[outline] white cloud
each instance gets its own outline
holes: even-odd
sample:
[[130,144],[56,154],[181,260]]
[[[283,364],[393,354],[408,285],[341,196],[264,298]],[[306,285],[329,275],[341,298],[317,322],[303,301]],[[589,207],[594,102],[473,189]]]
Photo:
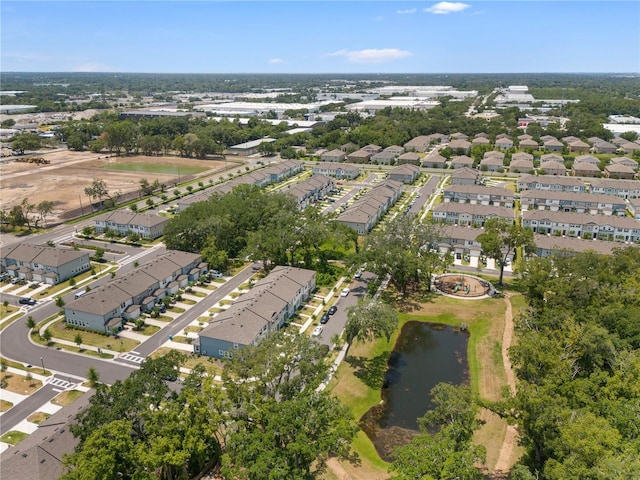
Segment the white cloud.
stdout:
[[400,15],[410,15],[416,13],[417,9],[415,8],[411,8],[413,9],[402,10],[398,10],[396,13]]
[[367,49],[355,51],[349,51],[344,49],[327,55],[330,56],[340,56],[345,57],[350,63],[381,63],[395,60],[407,57],[412,55],[412,53],[408,51],[396,49]]
[[470,5],[464,3],[458,2],[452,2],[442,1],[428,8],[425,8],[423,11],[427,13],[438,14],[446,14],[460,12],[468,8]]
[[286,63],[285,60],[284,60],[280,58],[271,58],[273,59],[269,59],[268,62],[270,64],[281,64]]

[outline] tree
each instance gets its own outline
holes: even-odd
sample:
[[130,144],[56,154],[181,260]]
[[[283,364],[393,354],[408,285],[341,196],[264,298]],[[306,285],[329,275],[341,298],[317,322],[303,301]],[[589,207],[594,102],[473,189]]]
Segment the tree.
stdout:
[[105,250],[105,249],[101,247],[97,247],[94,252],[94,257],[93,255],[94,260],[98,262],[102,262],[104,260]]
[[42,339],[48,344],[50,343],[52,339],[52,335],[50,329],[48,328],[43,332]]
[[25,133],[14,136],[11,142],[12,146],[12,149],[20,155],[24,154],[24,152],[28,150],[30,151],[37,150],[41,148],[42,144],[41,138],[36,134],[30,133]]
[[433,223],[420,223],[412,216],[406,216],[388,223],[384,228],[367,236],[359,262],[367,262],[368,268],[382,278],[389,275],[391,283],[404,295],[410,285],[416,284],[421,280],[427,280],[430,289],[431,276],[438,271],[446,267],[450,262],[450,257],[441,257],[435,246],[441,237],[441,225]]
[[30,215],[35,208],[35,205],[28,200],[28,198],[24,198],[21,203],[22,210],[24,214],[24,218],[28,229],[31,229],[30,220]]
[[63,298],[62,296],[57,296],[55,302],[56,307],[61,308],[63,308],[64,307],[66,303]]
[[324,361],[326,347],[306,336],[291,332],[272,332],[256,346],[249,346],[237,351],[223,373],[224,387],[231,405],[228,427],[229,435],[223,460],[223,471],[226,478],[306,478],[314,461],[323,462],[327,455],[348,456],[350,443],[356,431],[352,417],[346,408],[326,392],[315,392],[326,376],[328,368]]
[[83,337],[82,336],[79,332],[75,334],[74,341],[78,347],[80,347],[83,341]]
[[[484,462],[486,455],[484,447],[473,445],[472,440],[473,433],[480,425],[477,419],[477,403],[469,387],[440,383],[431,390],[432,401],[435,407],[418,420],[421,434],[413,438],[410,444],[396,449],[393,454],[394,458],[390,470],[398,473],[393,478],[406,480],[419,478],[481,480],[484,476],[477,465]],[[429,429],[438,429],[435,434],[431,434]]]
[[27,328],[31,329],[35,328],[36,324],[35,320],[34,320],[33,316],[29,315],[27,319],[26,324]]
[[500,262],[500,270],[499,285],[503,286],[503,279],[504,269],[507,260],[518,248],[522,248],[525,252],[529,250],[534,246],[533,235],[533,231],[516,223],[512,223],[505,219],[492,218],[485,221],[484,226],[484,232],[477,237],[477,241],[481,243],[482,249],[485,255]]
[[53,210],[54,204],[52,201],[42,200],[36,207],[41,220],[47,225],[46,218]]
[[27,223],[27,218],[25,214],[21,205],[14,205],[9,212],[8,216],[8,220],[11,226],[15,228],[16,227],[20,227]]
[[347,321],[345,327],[345,336],[347,343],[351,344],[355,340],[366,342],[378,338],[384,337],[389,341],[391,336],[398,326],[398,319],[397,312],[391,307],[383,303],[379,300],[368,297],[364,297],[359,299],[357,304],[347,308]]
[[93,178],[91,186],[85,188],[84,192],[92,201],[97,198],[99,201],[99,205],[102,206],[103,204],[103,198],[109,198],[109,194],[106,183],[104,180],[97,178]]
[[87,374],[87,378],[91,387],[91,388],[95,388],[99,381],[99,373],[97,369],[92,366],[88,368]]
[[8,365],[6,359],[2,358],[1,360],[0,358],[0,372],[2,373],[2,377],[0,383],[2,386],[2,388],[5,388],[6,382],[6,372],[8,368]]
[[[223,414],[226,410],[223,392],[206,373],[204,367],[198,366],[186,377],[179,392],[170,390],[165,379],[176,378],[178,368],[184,361],[184,355],[174,351],[161,358],[145,360],[140,368],[123,381],[119,380],[110,386],[98,382],[88,408],[78,414],[76,423],[70,428],[79,441],[74,453],[67,458],[66,463],[71,469],[64,479],[105,478],[123,478],[177,480],[193,478],[207,466],[219,462],[221,451],[220,445]],[[89,461],[93,455],[101,456],[94,462]]]

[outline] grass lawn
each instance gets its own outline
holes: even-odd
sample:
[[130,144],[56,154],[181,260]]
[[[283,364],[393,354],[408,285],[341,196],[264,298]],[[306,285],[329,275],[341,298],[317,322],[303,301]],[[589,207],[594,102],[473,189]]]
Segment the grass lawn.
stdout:
[[193,291],[188,293],[188,295],[192,295],[201,298],[203,298],[207,296],[207,294],[203,292],[198,292],[200,291],[193,290]]
[[0,321],[4,320],[6,317],[19,310],[20,309],[16,306],[10,304],[6,306],[2,305],[0,307]]
[[131,339],[122,337],[118,338],[88,331],[71,329],[67,327],[62,319],[49,328],[52,334],[53,338],[70,341],[75,343],[75,336],[79,333],[82,337],[82,343],[91,346],[121,351],[129,351],[134,349],[141,342]]
[[181,164],[159,163],[148,163],[126,162],[127,163],[110,164],[104,165],[99,168],[109,170],[150,173],[161,174],[184,175],[190,175],[199,173],[207,170],[205,168]]
[[[219,303],[219,305],[232,305],[233,303],[233,301],[228,299],[224,299],[217,303]],[[210,310],[211,312],[211,309]]]
[[32,414],[27,418],[28,423],[29,422],[34,423],[39,425],[51,416],[51,414],[43,412],[36,412]]
[[[194,305],[198,302],[197,301],[183,297],[181,301],[180,299],[180,303],[186,304],[189,305]],[[189,293],[188,295],[194,295],[193,293]]]
[[174,313],[184,313],[186,310],[184,308],[175,306],[174,305],[170,305],[168,308],[168,310]]
[[10,402],[3,399],[0,399],[0,412],[4,412],[7,411],[13,407],[13,403]]
[[0,441],[7,443],[11,445],[15,445],[21,441],[29,435],[29,434],[19,431],[13,430],[6,433],[0,437]]
[[187,326],[184,330],[186,332],[198,332],[202,330],[202,327],[190,325],[191,326]]
[[[3,320],[0,324],[0,331],[11,324],[12,323],[16,320],[22,318],[24,315],[24,313],[20,313],[10,318],[5,320],[4,321],[5,318],[9,315],[4,315],[0,316],[0,320]],[[18,309],[16,307],[16,309],[14,311]]]
[[234,291],[229,294],[230,297],[234,299],[240,297],[245,292],[240,292]]
[[54,398],[51,402],[52,403],[59,406],[67,406],[71,404],[85,393],[78,390],[70,390],[62,392]]
[[153,325],[144,324],[146,325],[140,330],[135,330],[135,333],[138,333],[144,335],[150,336],[154,334],[161,329],[160,328],[160,327]]

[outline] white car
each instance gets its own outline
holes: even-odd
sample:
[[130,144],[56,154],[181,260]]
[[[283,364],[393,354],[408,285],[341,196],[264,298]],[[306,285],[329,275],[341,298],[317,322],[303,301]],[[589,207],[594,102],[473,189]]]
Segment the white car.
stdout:
[[315,327],[312,333],[312,336],[318,336],[322,333],[323,329],[323,327],[319,325]]
[[340,295],[341,297],[345,297],[349,295],[350,291],[350,289],[348,288],[344,288],[341,293]]

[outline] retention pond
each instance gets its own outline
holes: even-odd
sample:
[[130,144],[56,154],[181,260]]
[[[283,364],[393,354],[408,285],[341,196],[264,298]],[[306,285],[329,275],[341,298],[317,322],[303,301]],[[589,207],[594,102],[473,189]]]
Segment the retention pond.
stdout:
[[456,328],[444,325],[412,321],[404,325],[388,361],[386,374],[381,394],[382,398],[381,403],[371,408],[360,420],[360,426],[373,442],[381,458],[387,461],[391,460],[391,452],[398,446],[407,444],[419,431],[417,419],[423,416],[432,406],[430,400],[430,390],[438,383],[445,382],[457,385],[468,384],[469,378],[467,355],[468,334]]

